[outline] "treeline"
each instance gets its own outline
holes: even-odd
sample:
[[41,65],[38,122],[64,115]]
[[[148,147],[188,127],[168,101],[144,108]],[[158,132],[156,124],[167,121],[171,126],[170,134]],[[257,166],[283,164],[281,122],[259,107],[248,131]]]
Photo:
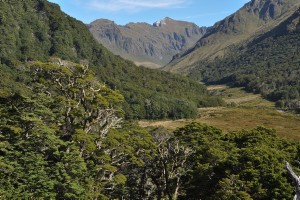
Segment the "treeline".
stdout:
[[115,90],[119,90],[124,96],[126,100],[123,104],[123,108],[126,112],[126,119],[139,119],[143,118],[152,119],[170,118],[174,119],[183,118],[191,118],[197,116],[197,107],[210,106],[216,106],[224,103],[221,99],[209,96],[204,86],[197,82],[181,76],[149,69],[145,69],[134,65],[133,63],[111,53],[96,41],[83,23],[67,15],[61,11],[58,5],[49,2],[45,0],[34,0],[30,1],[16,1],[12,2],[4,1],[0,1],[0,57],[1,69],[0,76],[7,77],[1,80],[1,88],[22,90],[15,87],[16,83],[13,80],[17,82],[26,78],[22,70],[23,63],[35,61],[47,61],[51,58],[55,57],[71,61],[78,63],[82,61],[89,63],[90,67],[96,74],[98,80]]
[[27,92],[2,95],[0,99],[0,112],[1,116],[0,127],[0,197],[6,199],[173,199],[291,199],[293,195],[293,188],[289,183],[289,179],[284,166],[284,160],[290,161],[299,160],[300,142],[277,138],[274,130],[259,127],[255,129],[226,133],[217,128],[197,123],[193,123],[177,130],[172,133],[162,128],[152,128],[144,129],[122,120],[124,114],[121,108],[123,97],[119,93],[108,88],[99,82],[85,64],[80,65],[72,63],[61,64],[36,62],[25,69],[30,76],[26,83]]
[[300,84],[299,80],[300,70],[300,48],[299,50],[300,41],[299,10],[287,20],[271,31],[257,38],[246,46],[241,47],[237,50],[232,49],[234,53],[223,59],[219,58],[213,62],[204,64],[199,64],[190,75],[195,78],[203,80],[204,82],[212,84],[217,83],[225,83],[234,86],[243,86],[248,92],[260,93],[266,98],[276,102],[276,105],[280,108],[299,111],[300,105]]

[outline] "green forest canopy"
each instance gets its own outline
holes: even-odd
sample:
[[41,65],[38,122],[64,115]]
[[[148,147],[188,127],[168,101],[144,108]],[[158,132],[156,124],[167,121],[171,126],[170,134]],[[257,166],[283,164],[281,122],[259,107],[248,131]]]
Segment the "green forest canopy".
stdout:
[[225,134],[219,129],[203,124],[193,123],[178,129],[172,133],[162,128],[143,129],[131,123],[121,121],[123,113],[120,108],[123,100],[122,96],[99,82],[87,66],[71,63],[64,65],[36,62],[26,69],[31,75],[27,85],[30,96],[16,93],[0,98],[0,111],[1,115],[0,128],[0,197],[6,199],[34,199],[38,198],[53,199],[180,199],[291,199],[293,195],[293,188],[290,184],[283,160],[293,161],[299,159],[300,142],[277,138],[274,130],[258,127],[252,130],[244,130]]

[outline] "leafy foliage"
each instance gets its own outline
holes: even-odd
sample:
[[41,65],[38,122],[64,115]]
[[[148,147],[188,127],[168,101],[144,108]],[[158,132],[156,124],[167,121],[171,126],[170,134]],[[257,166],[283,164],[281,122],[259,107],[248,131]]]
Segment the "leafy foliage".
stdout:
[[0,134],[1,186],[0,195],[6,198],[52,198],[75,199],[93,199],[110,193],[115,187],[126,184],[126,177],[121,173],[121,169],[129,163],[140,163],[139,158],[140,154],[136,153],[136,148],[142,149],[148,146],[137,141],[132,143],[133,138],[143,137],[143,132],[136,131],[132,134],[128,133],[124,134],[120,131],[114,131],[109,129],[119,126],[122,113],[119,109],[123,98],[120,94],[107,88],[98,82],[86,66],[69,63],[65,66],[51,63],[34,63],[28,71],[32,76],[27,87],[32,91],[28,97],[18,94],[14,94],[10,96],[1,97],[0,102],[1,121],[0,126]]
[[[10,198],[28,198],[36,198],[40,197],[51,198],[59,197],[69,199],[87,198],[89,194],[97,195],[97,188],[94,184],[96,179],[103,176],[104,170],[93,176],[94,180],[90,180],[92,175],[88,173],[92,161],[96,164],[106,162],[101,157],[97,158],[97,154],[102,154],[107,151],[102,144],[107,137],[109,128],[116,126],[119,122],[119,112],[117,108],[122,99],[119,94],[98,83],[94,77],[89,73],[88,69],[80,65],[62,66],[50,63],[36,63],[31,67],[32,79],[29,85],[33,96],[27,97],[17,94],[1,98],[1,118],[6,119],[1,121],[0,131],[1,135],[1,144],[5,146],[1,150],[1,159],[5,170],[1,177],[7,177],[3,180],[9,184],[1,183],[5,187],[3,196]],[[87,191],[95,190],[91,193]]]
[[219,129],[205,125],[197,124],[191,124],[175,131],[175,136],[179,137],[184,144],[192,148],[195,152],[190,158],[191,165],[190,174],[186,176],[183,195],[179,198],[186,199],[287,199],[292,198],[292,189],[287,180],[283,160],[295,158],[299,144],[295,144],[285,140],[279,139],[275,134],[274,130],[267,129],[262,127],[247,131],[247,130],[226,134],[222,133]]

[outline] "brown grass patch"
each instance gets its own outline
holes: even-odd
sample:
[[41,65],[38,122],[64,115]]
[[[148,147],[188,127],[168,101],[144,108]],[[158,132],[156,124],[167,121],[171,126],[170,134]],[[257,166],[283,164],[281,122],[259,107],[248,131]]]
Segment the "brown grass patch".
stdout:
[[251,129],[260,126],[276,129],[278,136],[300,140],[300,117],[294,114],[289,113],[279,112],[274,108],[274,103],[263,99],[260,95],[256,94],[247,93],[242,90],[242,88],[229,88],[226,86],[217,86],[214,93],[217,93],[224,98],[226,102],[230,103],[232,102],[236,103],[236,107],[226,107],[204,108],[199,109],[199,116],[197,119],[183,120],[179,120],[171,121],[173,120],[153,121],[140,121],[139,123],[141,127],[154,126],[162,126],[168,128],[166,129],[174,130],[179,127],[186,125],[192,122],[196,122],[205,123],[220,128],[226,132],[237,131],[243,129]]
[[279,136],[300,140],[300,117],[292,114],[286,113],[280,113],[274,109],[275,110],[269,109],[241,108],[237,107],[235,108],[223,108],[199,109],[200,116],[196,119],[185,120],[181,120],[147,121],[140,121],[139,125],[143,127],[152,126],[162,126],[170,130],[175,130],[175,129],[186,125],[192,122],[197,122],[204,123],[220,128],[226,132],[237,131],[243,129],[250,129],[254,128],[258,126],[263,126],[268,128],[272,128],[276,130]]

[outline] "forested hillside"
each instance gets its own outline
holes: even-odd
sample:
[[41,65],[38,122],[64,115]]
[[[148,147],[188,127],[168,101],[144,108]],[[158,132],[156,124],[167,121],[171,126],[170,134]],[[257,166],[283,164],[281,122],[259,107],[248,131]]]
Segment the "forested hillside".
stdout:
[[225,59],[217,59],[213,62],[206,64],[199,64],[190,74],[191,76],[201,79],[208,83],[227,83],[236,86],[244,86],[248,92],[261,93],[264,97],[277,102],[277,106],[280,108],[299,111],[300,106],[299,102],[300,98],[300,84],[299,80],[300,72],[300,51],[299,47],[300,43],[300,9],[286,20],[270,31],[256,38],[247,45],[241,47],[236,51]]
[[90,67],[96,74],[98,80],[113,89],[119,90],[125,98],[123,105],[126,114],[126,118],[132,119],[146,118],[150,119],[163,118],[167,117],[172,118],[193,117],[197,115],[196,106],[218,105],[223,102],[219,99],[209,97],[204,86],[187,78],[153,70],[137,67],[131,62],[114,55],[102,46],[98,44],[82,22],[78,21],[62,12],[58,5],[50,3],[44,0],[35,0],[31,1],[1,1],[0,18],[0,53],[1,71],[0,76],[4,78],[0,79],[1,86],[5,91],[0,92],[8,94],[20,91],[26,90],[22,85],[22,81],[26,81],[27,77],[24,73],[24,63],[29,63],[33,61],[46,61],[54,57],[79,63],[88,63]]

